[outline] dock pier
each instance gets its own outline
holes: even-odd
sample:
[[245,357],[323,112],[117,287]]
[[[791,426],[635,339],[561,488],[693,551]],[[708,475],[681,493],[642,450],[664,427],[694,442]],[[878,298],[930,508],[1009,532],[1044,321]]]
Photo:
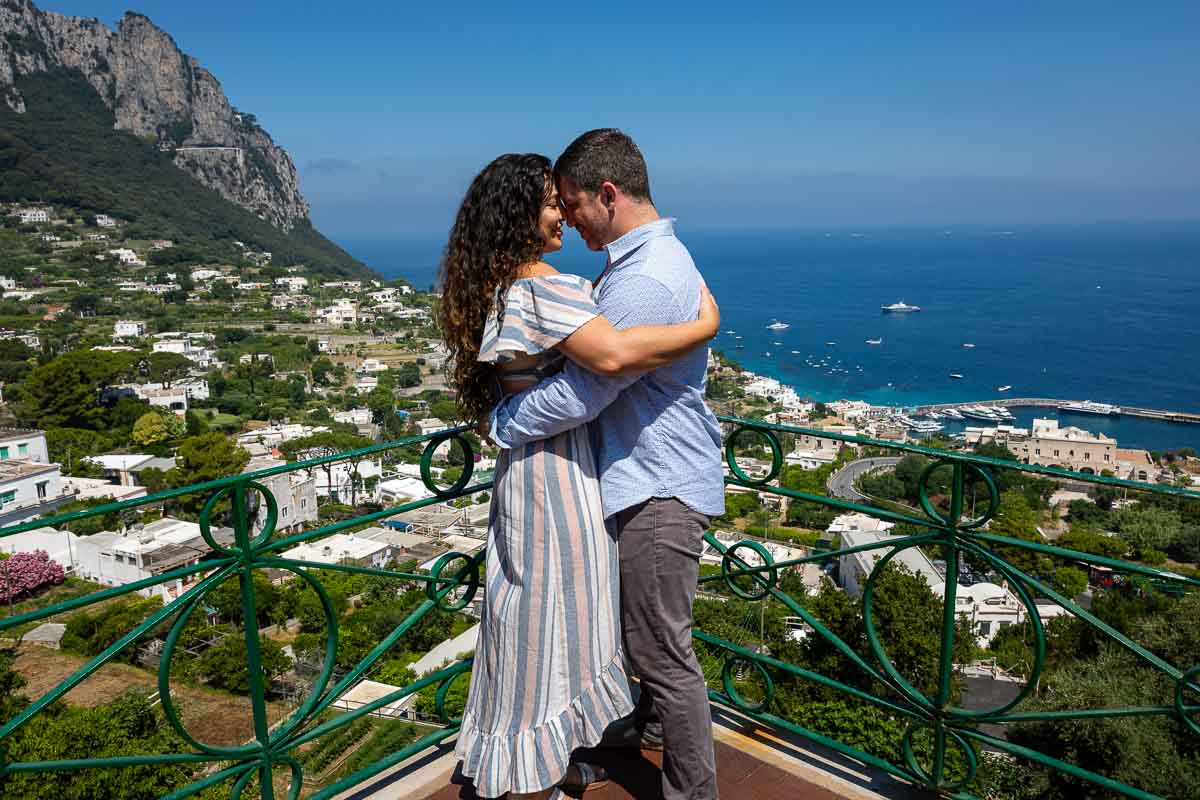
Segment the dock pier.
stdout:
[[[1026,407],[1038,407],[1057,408],[1062,405],[1082,402],[1075,400],[1040,398],[1004,398],[987,400],[915,406],[916,413],[925,413],[929,411],[941,411],[945,409],[979,405],[988,406],[1002,406],[1007,408]],[[1078,416],[1095,416],[1099,417],[1118,416],[1133,416],[1185,424],[1200,424],[1200,413],[1152,409],[1132,406],[1120,406],[1120,413],[1111,415],[1096,414],[1094,415],[1082,414]]]

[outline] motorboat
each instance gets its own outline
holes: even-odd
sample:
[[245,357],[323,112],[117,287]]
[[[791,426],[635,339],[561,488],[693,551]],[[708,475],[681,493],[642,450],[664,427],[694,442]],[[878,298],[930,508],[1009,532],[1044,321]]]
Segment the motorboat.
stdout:
[[786,323],[776,321],[766,326],[768,330],[776,331],[780,331],[788,329],[790,325]]
[[946,408],[941,412],[943,416],[952,419],[960,420],[964,418],[963,414],[955,408]]
[[866,344],[871,345],[881,345],[883,341],[881,337],[876,339],[870,339],[866,340]]
[[922,311],[920,307],[915,305],[911,305],[901,302],[881,306],[881,310],[885,313],[909,313]]
[[997,388],[997,392],[1006,392],[1012,389],[1012,385],[1004,385]]
[[972,343],[967,342],[969,343],[964,343],[963,342],[962,347],[966,349],[971,349],[975,348],[976,344]]
[[1119,415],[1121,411],[1120,407],[1113,405],[1090,401],[1086,401],[1063,404],[1057,407],[1059,411],[1078,413],[1102,415]]
[[953,379],[963,379],[964,375],[960,373],[953,372],[948,376]]

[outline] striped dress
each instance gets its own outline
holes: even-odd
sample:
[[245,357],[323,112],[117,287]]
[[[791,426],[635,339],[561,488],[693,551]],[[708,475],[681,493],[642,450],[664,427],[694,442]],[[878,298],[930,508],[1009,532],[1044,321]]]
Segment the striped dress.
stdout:
[[[477,795],[493,799],[507,792],[530,793],[552,787],[565,775],[573,749],[596,745],[608,724],[633,710],[619,636],[619,572],[615,537],[606,530],[600,500],[597,468],[586,425],[548,439],[500,452],[490,512],[484,608],[467,703],[456,748],[465,775],[474,780]],[[480,359],[500,365],[520,353],[539,355],[538,376],[560,369],[563,357],[553,346],[600,313],[591,296],[591,283],[577,276],[555,275],[516,280],[505,296],[502,324],[493,315],[482,341]]]

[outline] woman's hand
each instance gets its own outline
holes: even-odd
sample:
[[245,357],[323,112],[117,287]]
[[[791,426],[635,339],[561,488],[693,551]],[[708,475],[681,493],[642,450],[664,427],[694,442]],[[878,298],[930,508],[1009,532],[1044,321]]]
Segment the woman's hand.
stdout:
[[719,308],[713,296],[706,285],[702,285],[698,321],[702,323],[708,331],[708,338],[715,336],[719,329],[720,323],[720,315]]

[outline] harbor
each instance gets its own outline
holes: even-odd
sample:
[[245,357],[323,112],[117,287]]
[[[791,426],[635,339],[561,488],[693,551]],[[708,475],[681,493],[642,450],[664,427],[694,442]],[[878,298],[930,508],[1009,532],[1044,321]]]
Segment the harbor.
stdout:
[[[913,412],[917,414],[943,413],[948,409],[957,410],[979,406],[1013,408],[1053,408],[1057,410],[1065,410],[1069,413],[1090,414],[1097,413],[1078,410],[1088,405],[1100,406],[1089,401],[1042,398],[1004,398],[979,401],[959,402],[916,406]],[[1102,413],[1098,416],[1130,416],[1176,423],[1200,424],[1200,414],[1190,412],[1162,410],[1130,406],[1121,406],[1109,414]]]

